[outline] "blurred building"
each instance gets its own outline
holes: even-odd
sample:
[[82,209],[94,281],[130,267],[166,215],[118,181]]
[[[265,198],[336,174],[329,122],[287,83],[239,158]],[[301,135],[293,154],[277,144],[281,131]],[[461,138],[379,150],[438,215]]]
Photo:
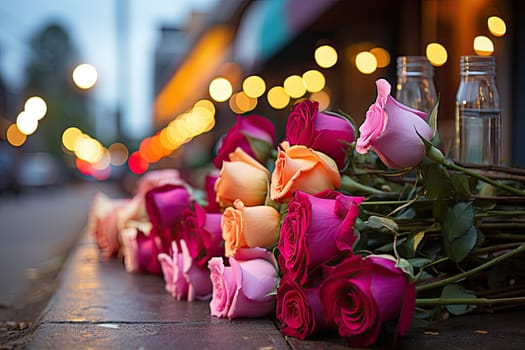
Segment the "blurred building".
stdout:
[[[265,80],[267,89],[283,85],[284,78],[318,68],[326,78],[325,91],[329,98],[328,109],[345,111],[361,124],[369,105],[376,99],[375,80],[385,77],[395,89],[396,75],[396,57],[410,55],[425,55],[426,45],[436,41],[446,48],[448,56],[445,64],[435,68],[434,81],[440,98],[439,127],[446,148],[452,142],[455,96],[459,81],[459,56],[475,54],[472,46],[473,38],[479,35],[490,35],[486,21],[489,16],[495,15],[505,19],[508,28],[505,36],[493,38],[497,63],[497,82],[502,101],[504,157],[507,162],[516,165],[525,165],[525,139],[519,136],[525,129],[525,119],[519,116],[525,113],[525,86],[521,77],[525,77],[521,62],[525,59],[524,40],[525,29],[524,5],[519,0],[397,0],[360,1],[354,0],[234,0],[220,0],[209,16],[196,27],[175,29],[163,28],[161,45],[157,51],[156,95],[153,116],[155,130],[164,127],[178,115],[189,109],[198,99],[209,98],[208,85],[215,77],[222,76],[232,83],[234,92],[239,91],[244,78],[257,73]],[[389,63],[369,74],[363,74],[356,67],[355,58],[358,53],[380,47],[388,52]],[[235,114],[227,102],[217,103],[217,124],[206,142],[213,142],[233,123]],[[314,50],[322,44],[332,45],[338,53],[338,61],[332,68],[319,68],[314,59]],[[264,94],[258,99],[257,106],[251,113],[266,115],[282,127],[290,108],[276,110],[269,105]]]

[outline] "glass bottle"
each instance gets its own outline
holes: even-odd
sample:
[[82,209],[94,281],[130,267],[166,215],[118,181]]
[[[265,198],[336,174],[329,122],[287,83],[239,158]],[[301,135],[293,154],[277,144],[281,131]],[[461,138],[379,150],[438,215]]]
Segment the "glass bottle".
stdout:
[[461,79],[456,97],[455,154],[457,161],[466,163],[483,164],[487,165],[500,163],[501,153],[501,113],[499,96],[495,81],[496,63],[494,56],[462,56],[460,60],[460,71]]
[[431,112],[437,100],[437,95],[433,80],[434,70],[431,64],[425,56],[402,56],[397,58],[397,74],[396,99],[400,102],[410,107],[429,113]]

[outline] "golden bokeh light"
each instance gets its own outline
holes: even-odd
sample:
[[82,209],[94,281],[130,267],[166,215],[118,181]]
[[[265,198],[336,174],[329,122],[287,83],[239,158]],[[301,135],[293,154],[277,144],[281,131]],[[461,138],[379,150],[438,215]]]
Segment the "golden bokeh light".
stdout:
[[202,108],[207,110],[213,115],[215,115],[216,110],[214,105],[211,101],[204,99],[197,101],[194,105],[194,109],[197,108]]
[[474,38],[473,47],[475,51],[478,55],[485,56],[490,56],[494,51],[494,45],[490,38],[489,38],[485,36],[478,36]]
[[95,67],[89,64],[79,64],[73,71],[72,75],[73,81],[78,88],[85,89],[89,89],[93,87],[97,81],[98,77],[97,71]]
[[492,35],[499,37],[504,36],[506,33],[506,25],[505,21],[501,18],[496,16],[492,16],[488,18],[487,22],[488,28]]
[[6,138],[9,144],[10,144],[15,147],[18,147],[24,144],[27,138],[27,136],[18,129],[17,125],[13,123],[7,129],[6,134]]
[[47,111],[47,106],[46,102],[40,97],[38,96],[34,96],[27,99],[24,106],[24,110],[29,113],[35,118],[38,120],[40,120],[46,115]]
[[332,47],[328,45],[324,45],[317,48],[314,53],[314,57],[316,62],[320,67],[325,68],[329,68],[333,66],[337,63],[338,57],[337,51]]
[[375,56],[377,63],[377,67],[379,68],[383,68],[389,65],[391,60],[389,52],[385,49],[383,48],[377,47],[370,50],[370,52]]
[[212,99],[218,102],[223,102],[229,99],[233,91],[231,83],[227,79],[220,77],[213,79],[209,86],[209,93]]
[[299,98],[303,96],[306,92],[306,88],[303,80],[301,76],[297,75],[291,75],[284,80],[283,86],[285,91],[290,97],[295,98]]
[[93,162],[93,167],[97,170],[101,170],[105,169],[109,167],[111,163],[110,162],[110,153],[107,149],[103,149],[102,151],[102,155],[99,160],[94,163]]
[[448,54],[446,48],[442,45],[438,43],[431,43],[427,45],[426,50],[426,56],[427,58],[433,66],[440,66],[444,65],[447,61],[448,57]]
[[26,135],[30,135],[34,133],[38,127],[38,121],[33,115],[26,111],[21,111],[18,115],[16,119],[16,124],[18,128],[22,133]]
[[376,71],[377,67],[377,61],[375,56],[371,53],[367,51],[361,51],[356,55],[355,60],[355,64],[357,68],[361,73],[366,74],[370,74]]
[[325,91],[314,92],[310,97],[310,99],[319,103],[319,111],[323,111],[327,109],[330,105],[330,98],[329,94]]
[[125,164],[128,158],[129,152],[126,146],[122,143],[117,142],[112,144],[108,147],[108,149],[110,156],[110,161],[112,165],[116,166],[120,166]]
[[302,78],[307,91],[312,92],[316,92],[320,91],[325,87],[326,81],[324,76],[320,71],[316,70],[310,70],[303,73]]
[[70,127],[66,129],[65,129],[63,133],[62,134],[62,142],[65,148],[70,151],[74,151],[75,149],[75,144],[77,140],[77,138],[81,136],[83,132],[79,129],[75,127]]
[[268,103],[275,109],[282,109],[286,107],[289,103],[290,102],[290,98],[286,93],[283,87],[279,86],[274,86],[268,91],[267,96]]
[[264,80],[259,76],[254,75],[246,78],[243,82],[242,86],[244,93],[248,96],[252,98],[257,98],[263,95],[266,90],[266,84]]
[[75,148],[74,152],[77,157],[92,164],[98,162],[102,158],[103,154],[103,148],[99,141],[92,138],[85,134],[82,134],[77,140],[75,143]]

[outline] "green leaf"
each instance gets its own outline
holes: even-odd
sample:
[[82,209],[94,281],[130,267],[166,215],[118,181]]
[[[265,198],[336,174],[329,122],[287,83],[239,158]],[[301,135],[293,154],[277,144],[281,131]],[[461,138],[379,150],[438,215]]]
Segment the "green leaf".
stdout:
[[367,221],[367,226],[374,229],[387,233],[392,233],[396,235],[398,231],[398,225],[394,220],[384,217],[374,216],[370,216]]
[[438,131],[438,127],[437,122],[439,102],[439,96],[438,98],[435,105],[430,113],[428,120],[428,123],[431,128],[433,131],[433,138],[437,135]]
[[432,259],[424,258],[415,258],[411,259],[408,259],[408,262],[415,268],[420,268],[425,265],[432,261],[430,260]]
[[[444,287],[441,293],[441,299],[452,299],[452,298],[456,299],[460,298],[461,299],[476,299],[476,296],[474,294],[467,291],[461,286],[457,284],[449,284]],[[473,310],[477,306],[473,305],[463,305],[446,305],[446,309],[453,315],[461,315]]]
[[456,193],[456,199],[460,200],[468,200],[471,196],[471,192],[469,180],[470,180],[468,176],[464,174],[459,173],[455,173],[451,175],[450,179]]
[[424,180],[424,187],[426,191],[426,196],[429,198],[436,199],[451,198],[453,193],[453,187],[448,174],[444,168],[439,164],[432,162],[424,162],[422,165]]
[[442,235],[445,252],[450,259],[455,262],[459,262],[465,258],[475,245],[477,240],[477,231],[474,225],[474,210],[471,204],[472,203],[462,202],[447,210],[443,223]]

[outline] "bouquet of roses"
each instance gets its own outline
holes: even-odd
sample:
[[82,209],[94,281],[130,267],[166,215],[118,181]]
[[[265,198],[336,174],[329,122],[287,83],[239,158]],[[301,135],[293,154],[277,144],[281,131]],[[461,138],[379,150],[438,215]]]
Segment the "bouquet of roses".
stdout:
[[[210,300],[210,314],[219,317],[261,317],[275,313],[283,334],[303,339],[319,331],[336,331],[352,346],[370,346],[376,342],[384,325],[389,322],[395,326],[395,336],[407,333],[418,303],[429,317],[429,306],[523,302],[522,297],[490,299],[478,298],[460,283],[524,251],[523,238],[513,234],[511,243],[502,244],[490,238],[487,230],[483,237],[475,215],[482,215],[472,201],[480,184],[486,184],[482,191],[512,191],[514,200],[524,195],[522,189],[450,162],[437,147],[437,106],[430,116],[401,104],[390,96],[390,85],[383,79],[377,81],[378,96],[358,131],[349,117],[341,113],[319,112],[317,102],[305,100],[294,105],[287,121],[285,139],[276,144],[274,124],[268,119],[259,115],[240,116],[221,141],[213,163],[216,169],[208,175],[203,189],[191,188],[174,169],[150,172],[139,181],[136,194],[132,199],[114,200],[97,193],[92,206],[89,227],[105,257],[122,256],[127,271],[164,275],[166,290],[179,300]],[[495,214],[504,219],[491,222],[496,230],[504,227],[507,213],[486,203],[484,215],[492,220]],[[439,287],[445,287],[437,299],[432,291]],[[497,242],[489,247],[482,247],[485,242]],[[466,272],[459,262],[468,262]]]

